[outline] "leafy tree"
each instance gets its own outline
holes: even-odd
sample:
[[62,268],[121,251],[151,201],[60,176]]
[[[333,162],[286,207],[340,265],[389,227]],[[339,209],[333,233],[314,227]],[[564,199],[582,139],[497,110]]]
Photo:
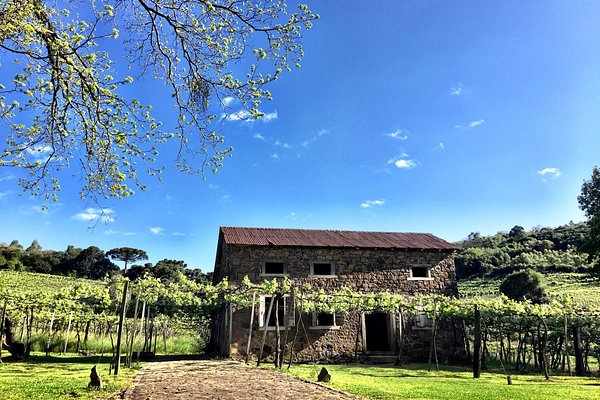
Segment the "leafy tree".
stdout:
[[[265,85],[277,79],[283,71],[299,65],[303,52],[300,41],[302,33],[318,16],[303,4],[289,14],[285,0],[214,0],[130,0],[126,1],[90,0],[85,2],[30,0],[0,0],[0,59],[3,69],[11,68],[12,79],[0,83],[0,119],[7,124],[6,147],[0,150],[0,165],[21,168],[25,173],[19,183],[33,194],[54,197],[60,189],[59,172],[72,166],[80,168],[84,183],[80,194],[84,197],[121,197],[133,194],[135,187],[145,188],[139,177],[143,165],[150,175],[159,174],[164,167],[156,164],[160,146],[174,139],[179,150],[176,164],[182,171],[204,173],[206,169],[216,171],[232,148],[222,148],[223,138],[218,130],[223,114],[231,113],[228,106],[235,100],[242,109],[234,114],[236,119],[261,117],[260,103],[272,97]],[[173,131],[162,129],[161,122],[154,119],[152,109],[135,98],[126,96],[127,86],[146,76],[161,80],[169,90],[173,106],[178,114]],[[125,52],[135,76],[126,76],[108,52],[115,49]]]
[[31,244],[25,251],[28,253],[34,252],[38,252],[42,250],[42,248],[38,241],[37,240],[33,240],[33,241]]
[[184,261],[164,259],[157,262],[153,269],[153,275],[157,278],[164,282],[177,282],[179,278],[184,272],[187,267],[187,265]]
[[129,263],[148,259],[147,253],[143,250],[133,248],[125,247],[116,248],[109,250],[106,254],[107,257],[116,260],[124,262],[124,274],[127,270],[127,267]]
[[522,301],[528,299],[537,304],[548,302],[548,298],[546,293],[544,276],[538,272],[531,269],[527,269],[516,271],[506,276],[500,286],[500,291],[508,297],[515,300]]
[[596,258],[596,265],[599,270],[600,268],[600,170],[596,165],[592,172],[592,176],[590,180],[584,182],[582,186],[581,193],[578,197],[579,206],[584,212],[588,219],[590,228],[589,235],[589,241],[586,247],[591,256]]

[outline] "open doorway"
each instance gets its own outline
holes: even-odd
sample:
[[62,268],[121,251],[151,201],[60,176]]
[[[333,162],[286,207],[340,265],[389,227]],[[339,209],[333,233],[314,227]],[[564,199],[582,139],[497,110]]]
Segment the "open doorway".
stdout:
[[393,340],[392,336],[393,334],[391,319],[389,314],[380,312],[378,313],[364,314],[364,326],[366,351],[371,352],[388,352],[393,350],[392,346]]

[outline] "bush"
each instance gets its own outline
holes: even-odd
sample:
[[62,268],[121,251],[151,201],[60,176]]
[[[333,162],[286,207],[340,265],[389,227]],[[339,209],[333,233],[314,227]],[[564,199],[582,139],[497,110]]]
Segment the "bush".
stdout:
[[544,276],[538,272],[531,269],[526,269],[513,272],[506,277],[500,286],[500,291],[508,297],[515,300],[522,301],[527,299],[537,304],[548,302],[548,297],[546,293],[545,282]]

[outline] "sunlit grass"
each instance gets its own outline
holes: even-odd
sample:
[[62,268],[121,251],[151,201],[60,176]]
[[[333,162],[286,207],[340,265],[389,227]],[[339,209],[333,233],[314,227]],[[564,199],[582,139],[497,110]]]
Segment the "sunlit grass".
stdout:
[[[512,375],[512,386],[507,384],[506,375],[498,371],[483,373],[480,379],[473,379],[471,370],[465,368],[444,366],[442,370],[427,372],[427,365],[412,365],[403,367],[363,365],[325,365],[332,376],[330,385],[338,389],[372,399],[433,399],[446,400],[465,399],[500,400],[513,399],[517,400],[600,399],[600,379],[596,377],[585,377],[553,376],[548,382],[540,374]],[[294,375],[314,381],[323,365],[293,365],[289,372]]]
[[[108,375],[110,360],[110,356],[98,357],[80,357],[72,355],[46,357],[42,355],[32,355],[29,360],[16,362],[6,361],[0,364],[0,400],[14,400],[33,399],[37,400],[64,399],[101,399],[128,387],[138,370],[136,369],[121,368],[118,376]],[[98,371],[105,385],[104,390],[91,389],[87,387],[90,380],[90,370],[94,365],[98,365]]]

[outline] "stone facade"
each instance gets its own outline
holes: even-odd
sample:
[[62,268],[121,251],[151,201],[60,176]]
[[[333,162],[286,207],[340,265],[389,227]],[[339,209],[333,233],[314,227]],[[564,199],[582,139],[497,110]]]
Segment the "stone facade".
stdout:
[[[242,245],[226,243],[220,239],[216,263],[214,279],[218,281],[227,277],[232,285],[238,283],[247,275],[252,282],[258,283],[266,279],[282,278],[281,274],[265,274],[265,262],[285,263],[284,275],[298,284],[309,282],[313,288],[329,290],[346,286],[363,293],[386,291],[410,296],[419,293],[432,293],[452,296],[457,294],[457,288],[453,255],[452,250],[417,250],[366,248]],[[399,315],[378,313],[364,315],[356,311],[344,316],[325,316],[327,325],[320,325],[316,314],[302,315],[300,326],[290,326],[285,344],[288,349],[293,345],[296,361],[324,360],[335,361],[345,361],[358,357],[363,360],[384,355],[392,356],[401,350],[407,360],[422,360],[427,358],[432,329],[416,325],[405,317],[401,327]],[[212,335],[212,346],[223,355],[235,357],[245,357],[249,334],[251,329],[250,357],[255,357],[259,352],[265,321],[267,299],[262,298],[256,303],[252,326],[250,326],[251,308],[237,309],[229,307],[216,315]],[[438,349],[453,349],[456,345],[456,332],[452,335],[442,330],[452,331],[454,327],[441,327],[438,336]],[[332,274],[328,276],[318,276],[311,274],[314,262],[332,263]],[[267,354],[275,348],[275,329],[268,328],[265,350]],[[404,342],[399,344],[399,329],[404,329]],[[452,356],[443,352],[439,358],[446,360]],[[285,340],[285,332],[281,330],[281,342]],[[294,311],[294,321],[298,321],[298,313]],[[420,268],[421,273],[417,275],[415,268]],[[428,271],[424,277],[421,271]],[[283,329],[285,320],[280,322]]]

